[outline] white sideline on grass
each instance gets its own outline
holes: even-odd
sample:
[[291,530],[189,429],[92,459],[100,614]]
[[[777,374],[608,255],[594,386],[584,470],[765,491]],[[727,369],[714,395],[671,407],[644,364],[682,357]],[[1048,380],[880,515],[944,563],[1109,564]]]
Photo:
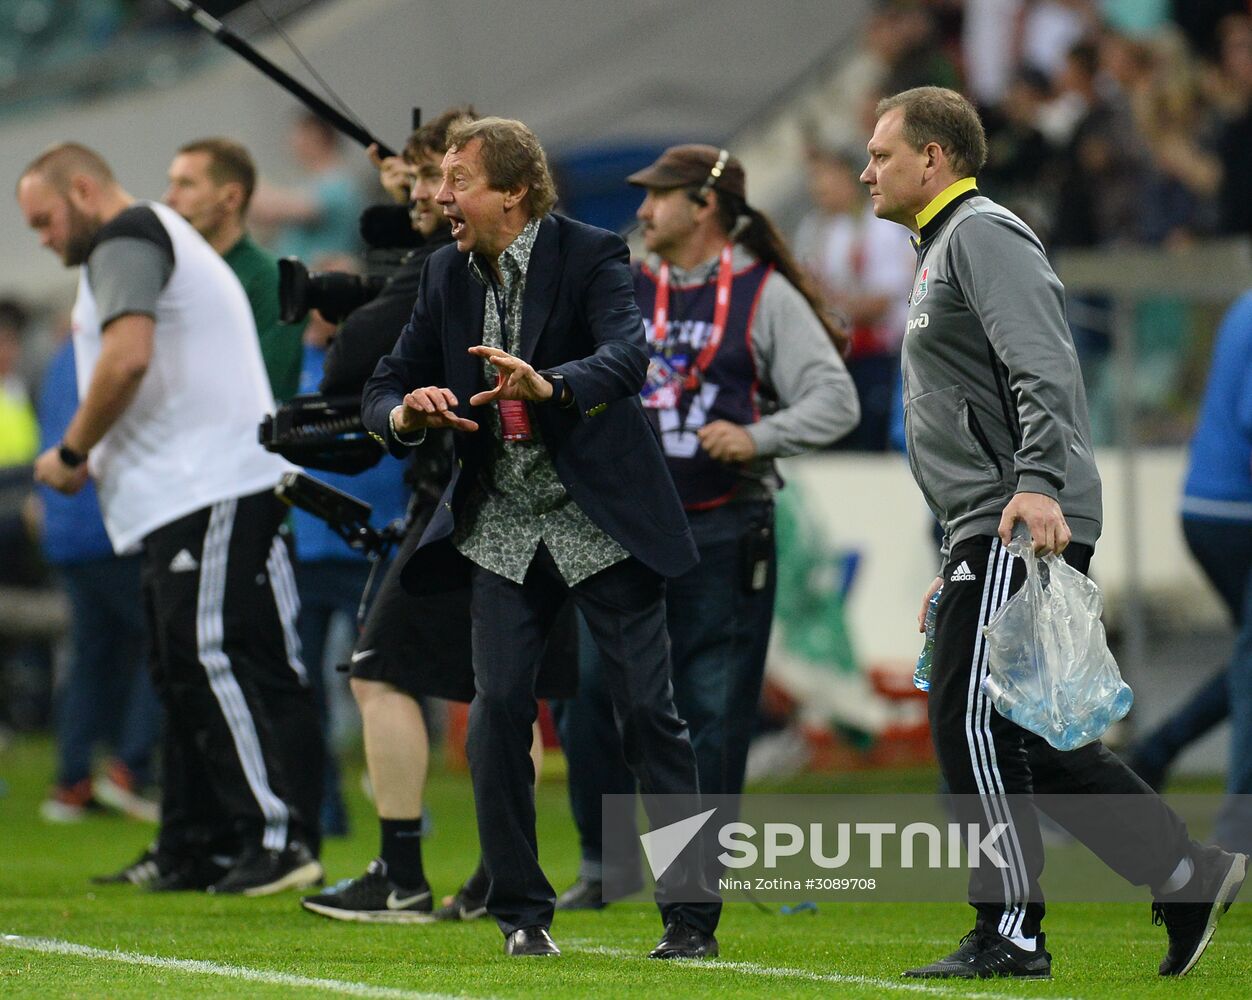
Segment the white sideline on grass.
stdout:
[[[671,966],[695,973],[714,972],[736,972],[747,975],[837,984],[866,986],[881,990],[928,994],[966,1000],[1003,1000],[1020,997],[1020,993],[1007,994],[980,990],[976,992],[960,992],[954,989],[961,981],[947,980],[948,985],[937,985],[850,974],[822,973],[809,970],[739,961],[718,960],[709,961],[674,961]],[[578,940],[561,943],[566,950],[592,954],[599,954],[617,958],[632,958],[648,962],[643,956],[625,949],[594,945]],[[1048,1000],[1079,1000],[1075,998],[1049,996]]]
[[331,979],[309,977],[200,960],[171,958],[154,955],[96,948],[53,939],[4,934],[0,938],[0,946],[23,950],[105,960],[203,975],[208,975],[279,986],[316,989],[358,997],[377,998],[381,1000],[459,1000],[456,995],[413,991]]
[[[308,977],[200,960],[182,959],[96,948],[53,939],[0,934],[0,946],[23,950],[91,958],[274,985],[318,989],[353,996],[394,1000],[460,1000],[466,996],[413,991],[338,980]],[[988,991],[960,992],[951,985],[932,985],[850,974],[820,973],[804,969],[764,965],[751,962],[714,960],[709,962],[674,962],[667,965],[695,973],[732,972],[754,976],[873,987],[881,990],[977,1000],[1005,1000],[1020,994],[1000,994]],[[568,951],[647,961],[643,956],[625,949],[594,945],[581,939],[563,942]],[[1073,1000],[1077,998],[1051,997],[1048,1000]]]

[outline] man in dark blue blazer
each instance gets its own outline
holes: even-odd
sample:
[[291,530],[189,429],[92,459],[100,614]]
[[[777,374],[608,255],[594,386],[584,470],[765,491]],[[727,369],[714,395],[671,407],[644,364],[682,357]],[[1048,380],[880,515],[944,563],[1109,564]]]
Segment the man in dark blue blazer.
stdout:
[[[536,670],[546,634],[567,594],[573,597],[611,668],[610,687],[628,761],[652,806],[654,827],[689,816],[698,789],[695,762],[685,724],[674,710],[664,612],[664,577],[681,574],[697,561],[695,545],[655,435],[638,401],[648,362],[624,244],[614,235],[550,213],[556,193],[538,140],[522,123],[486,117],[450,133],[438,201],[450,221],[456,246],[437,251],[429,260],[411,320],[366,387],[362,402],[365,424],[395,455],[420,442],[427,427],[455,429],[456,463],[440,506],[403,571],[406,587],[431,592],[470,582],[476,696],[470,710],[468,749],[485,868],[490,879],[487,906],[505,933],[508,955],[559,954],[548,933],[556,896],[538,864],[530,744]],[[657,886],[665,932],[652,958],[716,956],[720,898],[700,882],[698,857]]]

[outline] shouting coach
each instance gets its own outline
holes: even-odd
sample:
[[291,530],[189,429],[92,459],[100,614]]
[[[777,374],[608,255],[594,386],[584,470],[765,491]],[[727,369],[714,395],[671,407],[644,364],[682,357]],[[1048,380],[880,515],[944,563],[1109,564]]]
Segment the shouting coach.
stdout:
[[[556,196],[543,149],[521,122],[489,117],[452,129],[437,201],[449,219],[455,245],[431,256],[414,312],[392,354],[381,361],[362,398],[365,423],[397,456],[421,441],[427,428],[453,428],[456,462],[439,507],[403,571],[409,589],[433,591],[470,583],[475,696],[470,711],[468,749],[485,868],[490,880],[486,906],[504,930],[509,955],[558,954],[548,933],[556,897],[538,862],[530,749],[536,673],[544,640],[567,594],[573,597],[601,651],[626,756],[645,793],[690,795],[698,790],[695,760],[685,724],[674,709],[664,607],[665,580],[693,567],[697,553],[662,453],[638,400],[648,368],[642,321],[634,300],[626,246],[614,235],[550,213]],[[698,903],[676,903],[661,886],[657,889],[666,931],[652,958],[715,956],[720,899],[701,886]],[[678,818],[653,815],[654,826]]]

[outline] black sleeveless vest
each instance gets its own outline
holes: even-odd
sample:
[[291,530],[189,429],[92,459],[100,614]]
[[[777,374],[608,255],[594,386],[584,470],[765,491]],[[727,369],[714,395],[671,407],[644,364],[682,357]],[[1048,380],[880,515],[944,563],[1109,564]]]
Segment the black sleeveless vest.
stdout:
[[[666,343],[654,342],[654,318],[658,278],[645,265],[635,267],[635,296],[644,320],[650,358],[647,382],[643,392],[643,403],[661,439],[666,458],[685,509],[702,510],[721,506],[733,497],[740,482],[738,467],[713,460],[699,445],[697,431],[711,421],[727,420],[744,426],[756,422],[760,416],[755,404],[757,377],[748,334],[762,287],[773,268],[758,262],[734,273],[728,316],[720,347],[693,388],[684,382],[712,331],[716,297],[716,271],[702,286],[670,286]],[[676,396],[676,404],[657,407],[656,401]]]

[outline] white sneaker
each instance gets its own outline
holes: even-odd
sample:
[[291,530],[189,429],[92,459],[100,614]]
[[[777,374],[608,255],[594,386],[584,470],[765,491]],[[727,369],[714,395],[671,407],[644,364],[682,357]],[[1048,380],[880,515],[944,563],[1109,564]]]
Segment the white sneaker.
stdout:
[[159,822],[160,812],[158,803],[144,797],[128,786],[129,782],[118,781],[111,769],[103,775],[95,778],[93,782],[93,795],[99,802],[132,818],[146,822],[155,823]]
[[99,811],[99,806],[93,797],[93,786],[90,778],[84,778],[70,786],[56,786],[51,789],[47,798],[41,802],[39,810],[41,816],[46,822],[62,824],[82,822],[91,810]]
[[42,801],[39,808],[40,815],[43,820],[50,823],[63,824],[79,823],[85,819],[87,812],[86,807],[61,801],[56,798],[49,798]]

